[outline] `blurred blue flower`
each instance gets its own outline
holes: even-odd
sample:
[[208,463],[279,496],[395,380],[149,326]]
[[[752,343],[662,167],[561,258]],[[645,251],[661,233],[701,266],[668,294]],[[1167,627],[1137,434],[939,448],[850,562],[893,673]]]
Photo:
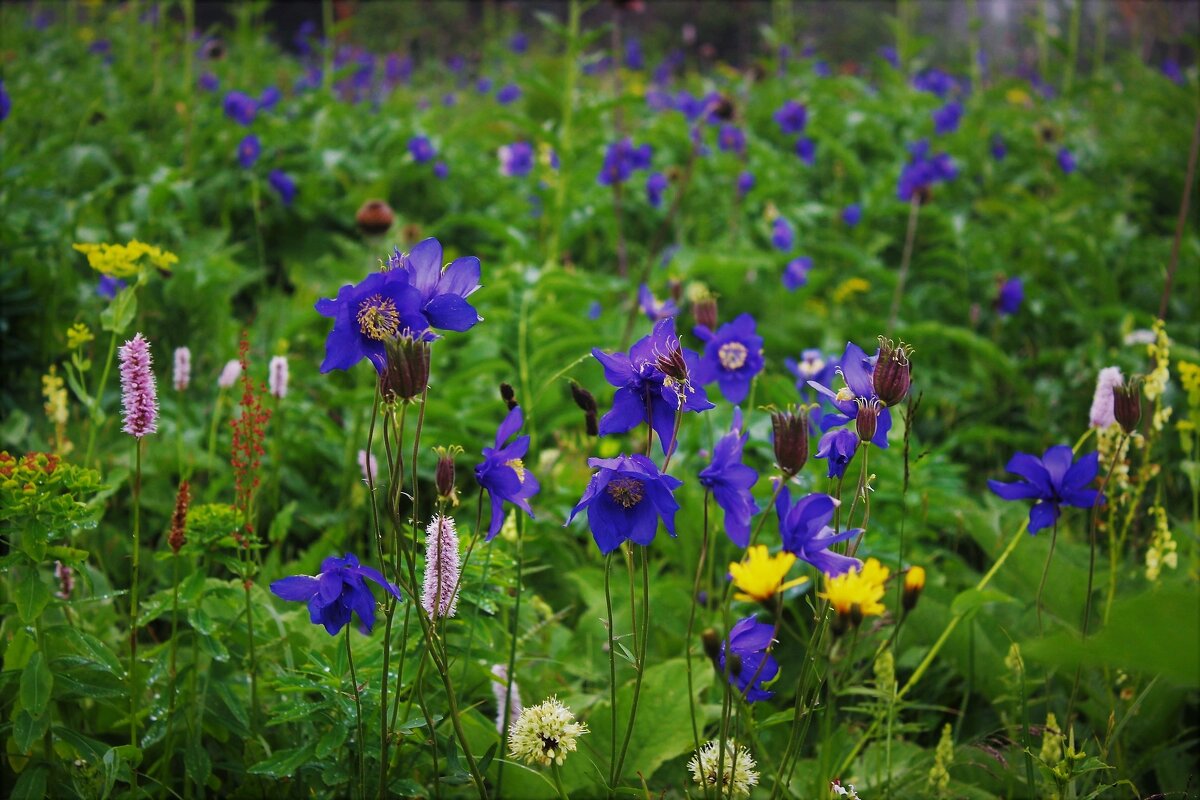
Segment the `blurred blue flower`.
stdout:
[[109,300],[113,300],[119,292],[126,288],[127,284],[124,280],[106,275],[102,275],[97,286],[96,291],[99,296]]
[[424,136],[413,136],[408,143],[408,149],[415,163],[421,164],[429,161],[435,158],[437,154],[435,149],[428,137]]
[[1056,156],[1057,162],[1060,168],[1065,174],[1069,174],[1075,171],[1077,166],[1074,156],[1068,148],[1064,146],[1059,149]]
[[785,357],[785,367],[797,377],[795,386],[804,402],[815,404],[809,411],[809,419],[814,431],[818,429],[824,413],[824,407],[820,405],[820,395],[810,386],[810,381],[830,388],[837,373],[838,365],[836,357],[824,354],[820,349],[807,349],[802,352],[800,362]]
[[388,274],[398,272],[407,275],[408,281],[418,294],[420,310],[430,327],[442,330],[465,332],[483,319],[466,299],[480,288],[481,265],[478,256],[459,257],[443,269],[443,247],[436,238],[428,238],[417,244],[408,254],[402,254],[397,247],[388,262]]
[[811,257],[803,256],[791,260],[786,266],[782,276],[783,286],[791,292],[807,284],[808,275],[813,263]]
[[598,183],[605,186],[623,182],[629,178],[635,170],[645,169],[650,167],[653,151],[650,144],[635,146],[628,137],[607,146],[600,172],[597,178]]
[[795,152],[802,162],[809,166],[815,165],[816,157],[816,141],[806,137],[800,137],[795,144]]
[[373,272],[357,284],[342,286],[335,299],[322,298],[314,305],[318,313],[335,321],[326,341],[326,355],[319,369],[323,374],[335,369],[348,370],[366,357],[381,375],[386,369],[385,341],[397,336],[408,335],[430,338],[429,325],[421,311],[421,296],[409,282],[409,275],[403,270],[392,269],[385,272]]
[[1019,277],[1014,277],[1005,281],[1000,285],[995,303],[997,311],[1003,315],[1012,315],[1018,312],[1023,301],[1024,293],[1023,280]]
[[858,447],[859,439],[856,433],[846,428],[840,428],[833,430],[827,431],[820,440],[815,457],[819,459],[827,459],[827,478],[841,478],[844,474]]
[[457,102],[457,98],[455,93],[451,92],[443,95],[441,102],[444,107],[451,107],[455,106]]
[[[810,386],[832,403],[837,410],[823,415],[821,426],[824,431],[855,421],[859,409],[859,401],[867,402],[877,399],[873,384],[873,375],[877,356],[868,357],[860,347],[848,342],[841,358],[838,370],[845,382],[845,387],[835,393],[831,388],[814,381],[809,382]],[[890,410],[885,407],[879,410],[875,434],[871,441],[883,450],[888,447],[887,436],[892,424]]]
[[822,59],[818,59],[813,62],[813,71],[816,76],[822,78],[826,78],[832,76],[832,70],[826,61]]
[[0,79],[0,122],[8,117],[11,110],[12,104],[10,96],[5,88],[3,79]]
[[588,319],[593,321],[599,318],[602,312],[602,304],[598,301],[593,301],[590,305],[587,314]]
[[285,206],[291,206],[297,192],[297,187],[292,178],[282,171],[277,169],[272,169],[268,176],[268,184],[277,192]]
[[830,576],[835,577],[861,565],[860,560],[829,551],[832,545],[852,538],[861,533],[861,529],[851,529],[837,533],[828,524],[833,517],[838,501],[826,494],[818,493],[809,494],[791,505],[789,488],[785,485],[779,492],[776,502],[776,509],[784,550],[793,554]]
[[639,286],[638,301],[641,308],[651,322],[655,322],[675,316],[679,310],[675,302],[669,298],[665,299],[660,303],[655,297],[647,285],[643,283]]
[[515,84],[510,83],[498,90],[496,94],[496,100],[502,105],[507,105],[512,103],[519,99],[522,93],[520,88]]
[[539,492],[540,485],[537,479],[525,466],[523,460],[527,453],[530,441],[529,435],[518,436],[510,445],[505,443],[523,426],[523,415],[519,405],[512,408],[497,430],[493,447],[485,447],[482,452],[484,459],[475,469],[476,479],[482,489],[487,491],[492,508],[486,541],[491,541],[501,529],[504,519],[503,502],[513,503],[530,517],[535,518],[528,500]]
[[439,161],[434,164],[433,171],[434,175],[439,179],[445,179],[449,174],[449,168],[445,161]]
[[373,581],[399,600],[401,596],[398,588],[390,582],[377,570],[360,564],[354,555],[347,553],[343,558],[331,557],[322,561],[321,572],[316,576],[301,575],[286,577],[271,583],[270,588],[275,595],[287,601],[307,602],[312,623],[323,625],[330,635],[337,635],[351,620],[352,612],[358,615],[362,634],[370,634],[375,620],[376,603],[373,593],[363,580]]
[[683,482],[660,472],[652,459],[640,454],[609,459],[589,458],[588,465],[597,469],[566,523],[570,523],[580,511],[587,510],[588,523],[595,542],[603,555],[616,550],[626,539],[646,547],[655,539],[660,518],[671,536],[675,537],[675,514],[680,507],[672,494]]
[[493,80],[485,76],[481,76],[476,80],[475,87],[476,91],[481,94],[486,94],[490,93],[493,87]]
[[406,84],[410,81],[414,65],[412,57],[407,55],[401,56],[392,52],[385,61],[385,80],[389,86],[393,87],[400,84]]
[[219,78],[213,73],[207,71],[202,73],[197,80],[197,84],[200,89],[209,92],[216,92],[220,86]]
[[674,318],[667,318],[656,323],[651,334],[634,343],[627,354],[618,352],[610,354],[593,347],[592,354],[603,367],[606,381],[616,388],[612,407],[599,422],[599,435],[626,433],[643,422],[649,424],[658,436],[664,454],[675,448],[673,438],[675,417],[678,410],[699,412],[714,408],[702,388],[689,379],[695,373],[699,359],[695,352],[682,347],[675,332]]
[[912,86],[919,91],[931,92],[939,97],[944,98],[952,91],[957,88],[958,84],[954,77],[936,68],[931,68],[916,75],[912,80]]
[[262,110],[269,110],[275,107],[282,99],[282,94],[277,87],[272,85],[264,88],[258,100],[258,108]]
[[518,31],[512,35],[508,41],[508,46],[511,51],[517,54],[523,54],[527,51],[529,44],[529,39],[526,33]]
[[[746,702],[751,703],[771,698],[775,693],[762,688],[763,684],[771,682],[779,674],[779,663],[769,652],[775,641],[774,625],[757,622],[752,615],[737,622],[722,643],[719,660],[719,664],[722,675],[729,671],[728,681],[743,695]],[[737,658],[726,667],[727,648]]]
[[634,36],[631,36],[625,40],[624,64],[627,69],[638,71],[644,69],[644,58],[640,39]]
[[252,167],[257,161],[261,152],[261,146],[258,137],[253,134],[247,134],[239,143],[237,152],[239,161],[243,168],[248,169]]
[[693,380],[702,386],[716,382],[726,400],[735,405],[740,404],[748,395],[750,386],[755,376],[762,371],[764,364],[762,352],[764,340],[757,334],[755,320],[749,313],[743,313],[731,321],[722,325],[714,332],[701,325],[695,327],[694,334],[705,343],[704,351],[693,374]]
[[951,101],[930,113],[935,125],[935,133],[939,135],[950,134],[958,129],[963,113],[963,108],[960,102]]
[[646,186],[647,200],[653,207],[657,208],[661,206],[663,193],[669,185],[667,177],[662,172],[655,172],[647,177]]
[[790,251],[794,245],[794,230],[790,222],[785,218],[780,216],[775,218],[773,224],[771,241],[774,247],[779,250],[785,252]]
[[746,144],[745,136],[742,130],[737,126],[730,124],[726,124],[721,126],[718,136],[718,148],[724,152],[731,152],[739,154],[744,152]]
[[807,110],[803,104],[788,100],[774,113],[774,118],[783,134],[801,134],[805,128],[807,120]]
[[312,52],[312,43],[316,38],[317,27],[315,21],[311,20],[304,20],[298,28],[292,40],[293,45],[300,55],[307,55]]
[[909,146],[910,159],[903,169],[898,182],[897,197],[907,202],[915,195],[931,187],[934,183],[952,180],[957,174],[957,169],[952,159],[945,153],[930,156],[928,140],[921,140]]
[[527,142],[519,141],[508,145],[501,146],[498,151],[501,174],[510,177],[521,177],[527,175],[532,169],[534,152],[532,146]]
[[1178,61],[1169,57],[1163,60],[1161,67],[1161,71],[1163,75],[1176,84],[1181,85],[1185,84],[1185,78],[1181,67]]
[[900,65],[898,53],[895,47],[889,45],[881,47],[878,52],[881,58],[889,64],[895,69],[899,69]]
[[989,479],[988,485],[993,492],[1005,500],[1034,499],[1039,501],[1030,508],[1028,531],[1033,534],[1056,523],[1060,515],[1060,507],[1064,505],[1082,508],[1089,508],[1105,502],[1105,498],[1098,490],[1087,488],[1097,478],[1099,453],[1094,451],[1075,461],[1072,447],[1065,445],[1051,446],[1040,459],[1032,454],[1016,453],[1006,466],[1006,470],[1023,478],[1012,484]]
[[751,518],[760,510],[753,497],[751,490],[758,478],[758,472],[743,463],[743,449],[748,436],[743,431],[742,409],[735,407],[730,432],[716,442],[710,463],[699,473],[699,483],[712,492],[715,500],[724,513],[725,532],[732,542],[741,549],[749,545]]
[[990,151],[993,159],[997,161],[1001,161],[1007,156],[1007,147],[1002,137],[998,133],[991,138]]
[[749,171],[742,171],[738,176],[736,185],[739,196],[745,196],[755,185],[755,177],[753,173]]
[[257,110],[257,101],[245,93],[235,90],[227,93],[224,99],[224,112],[230,119],[243,126],[249,126],[255,118]]
[[841,219],[843,223],[849,227],[855,227],[861,221],[862,211],[861,205],[857,203],[852,203],[844,208],[841,213]]

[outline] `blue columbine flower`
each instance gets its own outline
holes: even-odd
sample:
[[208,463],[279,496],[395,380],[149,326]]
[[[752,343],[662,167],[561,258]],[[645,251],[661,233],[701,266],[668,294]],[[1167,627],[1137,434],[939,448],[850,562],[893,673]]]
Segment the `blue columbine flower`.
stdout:
[[529,40],[528,35],[522,32],[516,32],[510,38],[508,42],[509,49],[514,53],[519,54],[523,54],[527,51],[529,44]]
[[1069,174],[1075,171],[1077,165],[1074,157],[1069,148],[1063,147],[1058,150],[1056,157],[1057,162],[1060,168],[1065,174]]
[[599,435],[624,433],[644,422],[649,424],[658,435],[664,454],[673,449],[674,422],[677,410],[699,412],[713,408],[702,387],[694,384],[689,377],[695,373],[699,359],[694,351],[682,348],[676,335],[673,317],[657,322],[651,334],[634,343],[627,354],[619,352],[608,354],[595,347],[591,352],[603,367],[606,380],[617,389],[612,407],[599,422]]
[[704,326],[695,326],[694,333],[705,342],[704,352],[693,374],[693,378],[699,385],[706,385],[715,381],[726,400],[736,405],[745,400],[754,377],[763,370],[764,362],[762,354],[763,340],[756,332],[756,322],[749,313],[743,313],[730,322],[721,325],[715,333]]
[[827,459],[827,478],[842,478],[847,467],[856,452],[859,442],[857,433],[846,428],[839,428],[825,433],[820,440],[815,457],[819,459]]
[[915,194],[930,187],[936,182],[949,181],[957,175],[957,169],[952,159],[945,153],[930,156],[928,140],[921,140],[909,146],[910,159],[902,171],[898,183],[897,195],[900,200],[910,201]]
[[995,304],[997,311],[1003,315],[1011,315],[1017,313],[1023,301],[1024,296],[1023,281],[1020,277],[1014,277],[1003,282],[999,288]]
[[321,571],[317,576],[300,575],[288,577],[272,582],[269,589],[277,596],[288,601],[307,602],[312,623],[323,625],[330,635],[337,635],[351,620],[352,611],[358,615],[360,623],[359,628],[362,633],[369,634],[375,621],[376,602],[373,593],[363,580],[370,580],[382,587],[397,599],[401,597],[399,590],[377,570],[361,564],[353,554],[347,553],[343,558],[329,557],[322,562]]
[[841,213],[841,219],[843,223],[849,227],[854,227],[858,225],[861,220],[862,214],[862,209],[860,204],[856,203],[852,203],[844,208]]
[[718,135],[718,146],[721,151],[739,154],[743,153],[745,149],[746,143],[744,132],[737,126],[730,124],[721,125]]
[[662,172],[656,172],[648,176],[646,183],[647,200],[653,207],[657,208],[661,206],[663,193],[669,185],[667,177]]
[[627,181],[635,170],[650,168],[653,150],[649,144],[634,146],[630,138],[625,138],[608,146],[597,179],[600,185],[611,185]]
[[811,257],[801,256],[789,261],[782,276],[783,286],[791,292],[807,284],[807,276],[813,265]]
[[774,693],[762,688],[763,684],[771,682],[779,673],[779,663],[769,652],[774,642],[774,625],[759,622],[752,616],[741,620],[733,626],[721,647],[719,662],[722,675],[726,673],[726,654],[727,648],[738,657],[736,662],[731,663],[728,671],[730,684],[738,689],[747,702],[751,703],[771,698]]
[[436,178],[443,180],[449,175],[449,168],[445,161],[439,161],[434,164],[433,173]]
[[830,576],[835,577],[861,565],[860,560],[831,552],[828,548],[834,544],[850,539],[861,533],[861,529],[853,529],[836,533],[828,525],[839,503],[827,494],[817,493],[810,494],[798,500],[795,505],[791,505],[789,490],[785,485],[780,491],[776,501],[776,509],[784,549]]
[[587,509],[588,523],[598,548],[605,554],[612,552],[628,539],[644,547],[654,540],[660,518],[672,538],[676,536],[674,520],[679,505],[672,494],[683,482],[660,472],[652,460],[640,453],[611,459],[589,458],[588,465],[597,469],[568,520],[568,525],[581,510]]
[[282,94],[278,88],[272,85],[265,88],[262,92],[258,101],[258,108],[265,111],[274,108],[282,99]]
[[639,305],[650,321],[655,322],[672,317],[678,314],[679,309],[675,302],[669,298],[659,302],[646,284],[640,284],[638,298]]
[[486,541],[491,541],[501,529],[504,519],[503,502],[511,502],[533,518],[533,513],[528,500],[539,492],[540,485],[537,479],[524,465],[523,460],[528,450],[530,439],[528,435],[519,436],[510,445],[504,443],[523,426],[523,416],[520,406],[514,406],[498,428],[493,447],[485,447],[482,452],[484,461],[477,465],[475,471],[476,479],[482,489],[487,490],[491,506],[491,515]]
[[408,149],[415,163],[419,164],[428,162],[436,157],[436,150],[428,137],[422,136],[413,136],[408,143]]
[[789,358],[785,359],[785,365],[797,378],[796,387],[803,399],[807,402],[815,402],[818,398],[811,386],[811,382],[830,387],[837,373],[838,363],[836,357],[824,354],[820,349],[807,349],[802,352],[800,362]]
[[273,169],[268,175],[268,183],[278,194],[285,207],[290,207],[294,199],[297,192],[297,187],[293,179],[281,170]]
[[433,334],[428,331],[429,324],[421,311],[421,295],[409,282],[409,275],[401,270],[373,273],[358,284],[341,286],[336,299],[323,298],[317,301],[315,308],[323,316],[334,319],[334,325],[327,338],[325,357],[320,368],[322,374],[334,369],[348,370],[365,358],[369,359],[381,375],[386,369],[385,341],[404,335],[432,338]]
[[239,162],[244,169],[250,169],[257,161],[261,152],[261,146],[258,137],[253,134],[248,134],[240,142],[237,150]]
[[748,437],[744,432],[741,409],[735,407],[730,431],[716,443],[710,463],[699,474],[699,482],[712,492],[717,504],[724,512],[725,531],[732,542],[740,548],[747,548],[750,537],[750,520],[760,510],[751,493],[751,489],[758,479],[758,472],[742,463],[744,445]]
[[96,291],[99,296],[109,300],[113,300],[119,292],[126,288],[127,284],[124,280],[106,275],[102,275],[99,280]]
[[224,112],[230,119],[243,126],[249,126],[254,120],[258,105],[256,100],[245,93],[235,90],[227,93],[224,99]]
[[475,308],[465,299],[480,288],[481,263],[477,256],[459,257],[443,269],[443,249],[437,238],[428,238],[416,245],[410,253],[402,254],[397,247],[388,262],[390,271],[400,271],[407,275],[409,284],[418,292],[421,311],[428,323],[428,327],[458,332],[466,331],[482,320]]
[[498,150],[501,174],[510,177],[520,177],[528,174],[532,169],[534,162],[534,153],[533,148],[528,142],[520,141],[507,145],[501,146]]
[[502,87],[496,92],[496,101],[502,105],[507,105],[512,103],[519,99],[522,93],[520,88],[515,84],[510,83]]
[[912,80],[912,86],[919,91],[931,92],[939,97],[944,98],[952,91],[958,87],[958,83],[954,77],[943,71],[935,68],[931,68],[916,75]]
[[8,117],[12,106],[11,99],[5,88],[3,79],[0,79],[0,122]]
[[1006,470],[1021,477],[1022,481],[1011,483],[989,480],[988,485],[993,492],[1005,500],[1034,499],[1039,501],[1030,508],[1028,531],[1033,534],[1058,522],[1061,505],[1085,508],[1104,503],[1106,498],[1097,490],[1085,488],[1097,478],[1099,453],[1093,452],[1075,461],[1072,447],[1065,445],[1051,446],[1040,459],[1032,454],[1016,453],[1006,466]]
[[788,100],[775,112],[774,117],[782,133],[789,135],[802,133],[806,125],[807,119],[807,110],[803,104]]
[[785,252],[790,251],[794,245],[794,229],[788,220],[781,216],[774,219],[771,240],[774,247],[779,250]]
[[[862,349],[853,343],[847,343],[838,371],[843,376],[846,386],[835,393],[831,388],[809,380],[809,385],[833,403],[837,410],[823,416],[821,426],[825,431],[854,421],[862,404],[877,400],[873,385],[873,375],[877,355],[869,358]],[[888,447],[887,436],[892,424],[890,410],[886,407],[879,410],[876,431],[871,442],[884,450]]]
[[800,137],[795,144],[795,152],[802,162],[809,166],[815,165],[816,148],[816,144],[814,140],[806,137]]
[[1003,139],[999,134],[995,134],[991,139],[990,150],[993,159],[997,161],[1001,161],[1007,156],[1007,149],[1006,144]]
[[935,125],[935,133],[939,135],[949,134],[958,129],[963,113],[962,104],[956,101],[951,101],[940,108],[933,111],[931,115]]
[[755,177],[753,173],[749,171],[742,171],[737,177],[736,186],[739,196],[744,196],[755,186]]

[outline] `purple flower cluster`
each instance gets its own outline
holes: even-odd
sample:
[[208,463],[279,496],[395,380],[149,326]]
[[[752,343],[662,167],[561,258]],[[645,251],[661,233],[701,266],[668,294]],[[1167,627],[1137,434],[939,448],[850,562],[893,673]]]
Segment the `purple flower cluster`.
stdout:
[[600,185],[613,185],[628,180],[636,170],[641,170],[650,168],[653,151],[649,144],[635,146],[629,138],[625,138],[608,146],[602,164],[597,180]]
[[952,180],[957,176],[957,168],[950,156],[944,153],[931,154],[928,140],[921,140],[909,146],[910,159],[902,171],[898,182],[897,195],[900,200],[909,201],[915,195],[931,187],[934,183]]

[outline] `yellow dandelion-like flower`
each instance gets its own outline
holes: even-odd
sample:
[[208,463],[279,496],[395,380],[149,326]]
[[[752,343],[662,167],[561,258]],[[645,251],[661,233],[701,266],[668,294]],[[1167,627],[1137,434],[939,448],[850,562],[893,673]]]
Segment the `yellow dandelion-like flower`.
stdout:
[[881,615],[885,609],[881,602],[890,570],[875,559],[870,557],[862,567],[826,580],[826,591],[818,595],[829,601],[840,616],[862,616]]
[[589,732],[586,723],[577,722],[572,712],[553,696],[542,703],[525,709],[510,730],[508,740],[510,755],[532,765],[550,766],[553,762],[561,767],[568,752],[576,751],[578,737]]
[[797,559],[795,555],[787,552],[781,552],[771,556],[766,545],[755,545],[747,550],[745,558],[740,562],[734,562],[729,565],[729,572],[738,591],[734,595],[736,599],[747,601],[765,602],[787,589],[804,584],[808,578],[802,577],[784,583],[785,577]]
[[726,740],[724,748],[719,747],[718,741],[711,741],[701,746],[688,763],[688,767],[696,783],[703,787],[715,787],[721,785],[721,796],[738,797],[748,797],[753,786],[757,785],[759,778],[755,761],[747,749],[737,745],[733,740]]

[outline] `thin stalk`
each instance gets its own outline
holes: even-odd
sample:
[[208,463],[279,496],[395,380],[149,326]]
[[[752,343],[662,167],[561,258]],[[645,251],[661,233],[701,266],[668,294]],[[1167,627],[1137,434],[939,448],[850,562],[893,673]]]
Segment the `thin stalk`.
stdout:
[[1081,15],[1081,0],[1071,0],[1071,9],[1068,26],[1068,45],[1067,62],[1064,69],[1063,91],[1064,95],[1069,94],[1073,85],[1078,55]]
[[[505,697],[501,735],[501,745],[507,742],[509,729],[513,721],[511,718],[512,694],[515,681],[515,664],[518,641],[520,605],[522,596],[523,566],[523,547],[524,517],[518,515],[517,536],[517,558],[516,593],[510,635],[510,647],[507,665]],[[500,759],[497,768],[497,778],[496,797],[503,797],[502,791],[503,770],[505,759]]]
[[1036,608],[1039,631],[1039,636],[1044,633],[1042,617],[1042,603],[1043,593],[1055,548],[1058,526],[1058,521],[1056,518],[1052,531],[1050,546],[1039,585],[1036,597]]
[[1104,65],[1108,27],[1106,0],[1093,0],[1094,13],[1096,20],[1096,26],[1093,62],[1093,78],[1098,78]]
[[215,458],[217,431],[221,418],[226,390],[223,388],[219,388],[210,425],[207,448],[207,458],[205,466],[206,469],[211,469],[211,465]]
[[170,763],[175,751],[173,745],[174,735],[173,724],[176,704],[177,648],[179,580],[179,555],[176,551],[172,557],[172,576],[173,590],[172,595],[171,634],[169,650],[168,684],[168,709],[166,721],[166,753],[162,762],[165,772],[162,779],[166,782],[170,780]]
[[710,491],[706,488],[703,503],[703,529],[701,546],[695,572],[685,644],[685,656],[688,690],[689,714],[693,735],[695,750],[699,751],[701,744],[698,725],[696,719],[696,708],[693,682],[691,649],[692,648],[697,601],[709,542],[709,516],[708,512]]
[[569,796],[566,791],[563,784],[561,774],[561,769],[556,761],[551,763],[551,769],[553,777],[555,788],[561,800],[569,800]]
[[610,710],[611,724],[610,729],[611,737],[610,748],[609,793],[610,798],[615,796],[616,780],[614,776],[614,768],[616,764],[617,749],[618,705],[617,698],[616,659],[613,629],[614,625],[611,586],[611,572],[612,550],[606,555],[605,566],[605,596],[607,616],[607,627],[610,682]]
[[[345,643],[355,702],[357,734],[358,776],[359,780],[360,796],[365,796],[366,792],[365,777],[365,741],[363,729],[361,701],[353,657],[350,637],[351,625],[344,626],[345,634]],[[386,683],[386,674],[383,679]],[[387,732],[381,731],[381,735]]]
[[93,392],[89,418],[89,427],[87,444],[83,464],[86,467],[91,466],[97,427],[103,416],[103,398],[115,352],[118,335],[115,331],[111,335],[108,351],[103,368],[100,374],[96,390]]
[[1191,192],[1195,176],[1198,150],[1200,150],[1200,109],[1198,111],[1190,145],[1188,162],[1180,206],[1167,274],[1160,302],[1158,317],[1165,321],[1179,257],[1181,242],[1187,221]]
[[[615,779],[619,782],[622,769],[634,728],[639,701],[646,660],[646,651],[648,644],[649,618],[649,585],[647,548],[641,547],[642,598],[641,643],[636,656],[636,669],[635,680],[628,723],[614,773]],[[637,630],[635,625],[635,638],[637,635]]]
[[886,331],[890,335],[895,326],[898,315],[912,256],[920,204],[919,194],[914,192],[910,202],[910,207],[901,265],[899,270],[896,287],[893,296]]
[[581,10],[578,0],[572,0],[569,4],[567,28],[567,41],[563,95],[562,100],[562,114],[560,118],[557,153],[560,164],[555,191],[555,217],[547,253],[547,262],[559,262],[562,231],[567,205],[567,181],[565,176],[571,174],[568,170],[572,151],[572,127],[575,95],[579,72],[579,41]]
[[[130,635],[129,646],[130,658],[129,675],[130,697],[130,743],[133,748],[138,748],[138,714],[140,690],[137,665],[137,651],[140,547],[140,505],[142,458],[142,444],[141,437],[136,437],[134,442],[135,446],[135,469],[132,489],[133,501],[133,526],[132,567],[130,597]],[[137,769],[131,766],[131,777],[133,793],[137,795]]]

